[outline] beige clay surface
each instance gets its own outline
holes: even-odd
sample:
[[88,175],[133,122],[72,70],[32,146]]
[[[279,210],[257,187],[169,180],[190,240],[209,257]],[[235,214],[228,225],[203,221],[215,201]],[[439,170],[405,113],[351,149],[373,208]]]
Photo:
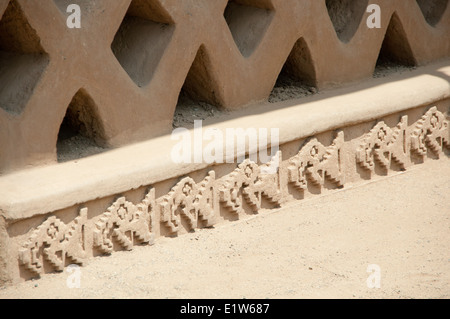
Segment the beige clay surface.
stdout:
[[[37,281],[29,281],[12,287],[0,288],[0,298],[450,298],[450,158],[444,157],[440,160],[427,160],[425,164],[415,166],[406,172],[353,188],[349,185],[344,190],[328,195],[294,203],[275,211],[262,213],[242,221],[217,225],[214,229],[204,229],[176,238],[159,238],[154,246],[136,246],[132,252],[117,252],[110,256],[91,259],[88,265],[81,268],[81,289],[70,289],[66,286],[69,273],[50,274]],[[367,288],[367,267],[374,264],[381,268],[381,288]]]
[[[103,154],[61,164],[21,171],[0,177],[0,208],[8,219],[21,219],[57,210],[106,196],[120,193],[171,178],[181,176],[208,166],[205,162],[182,165],[175,164],[171,157],[171,151],[177,142],[168,135],[112,150]],[[276,107],[270,103],[260,105],[258,112],[243,110],[205,121],[204,128],[212,127],[225,133],[227,128],[244,128],[253,127],[280,128],[279,141],[280,145],[325,131],[337,129],[381,118],[387,115],[423,105],[430,105],[450,97],[450,85],[448,79],[450,72],[449,62],[446,60],[412,72],[391,76],[388,81],[381,79],[366,81],[351,87],[341,88],[297,100],[280,102]],[[224,155],[228,146],[224,143]],[[131,161],[130,154],[135,154]]]

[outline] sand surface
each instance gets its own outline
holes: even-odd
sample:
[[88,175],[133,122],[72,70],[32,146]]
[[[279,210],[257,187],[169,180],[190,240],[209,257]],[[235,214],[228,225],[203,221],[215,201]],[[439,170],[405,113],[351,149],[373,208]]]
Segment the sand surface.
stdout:
[[[39,280],[25,282],[12,287],[0,289],[0,298],[450,298],[450,159],[446,157],[438,161],[428,160],[425,164],[414,166],[406,172],[353,188],[349,187],[333,194],[293,203],[278,210],[262,213],[241,221],[221,224],[212,229],[205,229],[175,238],[159,238],[153,246],[139,246],[130,252],[116,252],[112,256],[92,258],[87,266],[80,268],[80,288],[68,288],[67,281],[73,275],[67,272],[46,275]],[[367,288],[368,265],[378,265],[380,270],[380,288]]]

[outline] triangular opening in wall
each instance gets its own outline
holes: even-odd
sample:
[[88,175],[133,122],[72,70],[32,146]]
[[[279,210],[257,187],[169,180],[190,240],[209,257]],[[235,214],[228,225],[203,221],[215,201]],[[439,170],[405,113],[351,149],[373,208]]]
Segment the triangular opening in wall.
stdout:
[[6,7],[2,4],[0,9],[4,9],[3,15],[0,11],[0,107],[11,114],[18,115],[22,113],[36,86],[49,62],[49,57],[42,47],[40,39],[37,33],[28,22],[18,1],[16,0],[8,1]]
[[150,82],[163,56],[165,51],[171,40],[175,29],[174,21],[163,7],[158,0],[133,0],[116,34],[111,46],[113,53],[123,68],[138,87],[144,87]]
[[416,0],[428,24],[432,26],[436,26],[440,21],[446,10],[449,2],[449,0]]
[[201,45],[197,53],[193,63],[189,71],[179,96],[173,120],[173,128],[183,127],[188,128],[193,128],[195,120],[204,120],[210,117],[213,117],[223,112],[221,108],[222,105],[218,90],[218,86],[211,75],[209,71],[211,67],[211,63],[208,55],[205,46]]
[[274,17],[274,9],[271,0],[229,0],[224,13],[224,17],[227,23],[237,46],[243,56],[247,57],[251,56],[263,38]]
[[269,98],[269,102],[273,103],[308,96],[317,93],[317,88],[316,73],[311,53],[304,38],[300,38],[295,44],[280,73],[273,90]]
[[399,73],[410,70],[415,68],[417,64],[407,37],[397,13],[394,13],[390,21],[379,55],[376,65],[376,68],[374,73],[374,77],[383,77],[393,73]]
[[103,125],[99,116],[97,107],[95,103],[88,93],[84,89],[80,89],[74,96],[69,105],[59,131],[57,145],[57,154],[59,162],[64,162],[85,157],[103,152],[106,148],[106,140]]
[[336,33],[338,37],[342,42],[346,43],[350,41],[353,37],[357,31],[360,25],[367,8],[369,1],[367,0],[326,0],[326,5],[328,12],[330,18],[333,24]]

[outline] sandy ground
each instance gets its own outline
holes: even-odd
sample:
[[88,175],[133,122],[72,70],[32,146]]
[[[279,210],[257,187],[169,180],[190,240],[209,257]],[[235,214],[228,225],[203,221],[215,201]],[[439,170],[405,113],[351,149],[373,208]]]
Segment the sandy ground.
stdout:
[[[409,171],[381,180],[306,201],[296,202],[276,211],[266,211],[249,219],[219,225],[212,229],[205,229],[175,238],[159,238],[154,246],[140,246],[129,252],[116,252],[112,256],[92,258],[87,266],[80,268],[80,288],[68,288],[67,279],[72,277],[68,272],[46,275],[40,280],[30,281],[11,287],[0,289],[0,298],[450,298],[450,158],[437,161],[428,160],[425,164],[412,167]],[[367,288],[368,265],[378,265],[380,269],[380,288]]]

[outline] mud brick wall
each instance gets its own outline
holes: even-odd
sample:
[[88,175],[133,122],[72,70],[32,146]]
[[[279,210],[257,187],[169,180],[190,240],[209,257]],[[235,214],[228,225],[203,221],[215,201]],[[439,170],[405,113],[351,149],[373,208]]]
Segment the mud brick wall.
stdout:
[[35,278],[49,272],[62,271],[70,264],[84,265],[91,257],[108,255],[116,251],[131,250],[136,245],[152,245],[159,236],[175,237],[200,228],[209,227],[228,221],[234,221],[296,201],[336,191],[351,184],[356,185],[403,171],[425,161],[450,155],[450,123],[445,115],[450,105],[449,98],[433,107],[421,107],[373,121],[322,133],[282,145],[278,154],[280,166],[275,174],[264,174],[263,169],[272,163],[260,164],[247,160],[237,165],[231,164],[211,167],[182,176],[102,198],[60,210],[9,223],[0,234],[8,234],[3,242],[4,252],[0,251],[0,261],[5,261],[4,274],[0,273],[0,283]]
[[[70,264],[84,265],[90,258],[130,249],[139,244],[152,245],[159,236],[175,237],[196,229],[239,219],[290,203],[401,172],[429,160],[450,155],[450,89],[448,83],[450,48],[450,6],[447,0],[43,0],[0,0],[0,191],[0,285],[37,277],[46,273],[61,271]],[[229,122],[214,123],[223,131],[226,125],[274,125],[282,129],[278,170],[272,174],[262,174],[269,164],[248,161],[216,165],[178,165],[168,160],[170,134],[179,100],[185,94],[197,104],[206,103],[230,113]],[[58,143],[64,128],[70,128],[103,148],[119,148],[99,156],[57,165]],[[267,103],[282,77],[286,74],[324,94],[313,101],[302,100]],[[358,83],[370,79],[382,65],[422,67],[400,80],[371,79],[369,85]],[[81,7],[81,28],[68,29],[66,8],[74,2]],[[373,3],[381,8],[380,28],[369,29],[367,7]],[[326,91],[344,85],[350,89]],[[146,142],[128,147],[120,147],[139,141]],[[24,169],[43,165],[33,170]]]
[[[286,71],[319,90],[371,77],[379,59],[389,59],[407,65],[417,66],[450,56],[450,7],[447,0],[163,0],[0,0],[0,172],[4,173],[36,165],[56,163],[57,143],[61,125],[66,121],[97,144],[106,147],[116,147],[170,133],[179,95],[182,89],[197,101],[204,101],[226,110],[233,110],[254,105],[258,102],[267,100],[282,70]],[[80,4],[82,14],[82,28],[68,29],[66,7],[72,3]],[[368,14],[366,9],[371,3],[381,6],[381,29],[369,29],[366,24]]]

